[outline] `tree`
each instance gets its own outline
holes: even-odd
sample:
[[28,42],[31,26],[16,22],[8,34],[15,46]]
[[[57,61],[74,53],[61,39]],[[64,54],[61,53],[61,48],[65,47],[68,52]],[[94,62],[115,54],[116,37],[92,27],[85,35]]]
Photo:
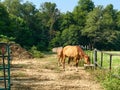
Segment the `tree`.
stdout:
[[6,37],[6,35],[10,36],[12,34],[8,33],[10,25],[10,21],[8,12],[7,12],[5,7],[1,2],[0,5],[0,34],[5,35]]
[[117,35],[119,32],[116,27],[117,27],[116,21],[117,19],[117,12],[114,8],[113,10],[113,6],[114,5],[111,4],[107,5],[103,11],[102,24],[102,28],[104,33],[102,35],[103,39],[102,40],[105,46],[109,46],[104,48],[110,49],[113,45],[115,43],[113,43],[117,38],[118,35]]
[[54,26],[56,22],[56,21],[59,17],[60,12],[59,11],[56,7],[56,4],[54,3],[49,2],[45,2],[45,3],[41,5],[40,10],[43,15],[43,20],[42,20],[45,25],[49,28],[49,40],[51,40],[55,35],[55,31],[56,31],[54,27],[56,26]]
[[89,41],[88,37],[85,35],[83,35],[81,34],[84,29],[84,28],[86,25],[85,24],[87,20],[87,18],[86,18],[89,12],[91,12],[94,8],[95,7],[93,2],[90,0],[79,0],[78,3],[78,5],[74,8],[73,15],[73,16],[75,23],[74,23],[77,27],[78,25],[80,29],[79,40],[80,38],[79,43],[79,44],[86,45],[88,45]]
[[73,12],[60,13],[60,12],[55,3],[48,2],[42,3],[39,9],[36,9],[35,5],[31,2],[29,2],[21,3],[22,0],[5,0],[2,2],[0,2],[0,34],[8,38],[13,37],[15,41],[28,49],[30,49],[33,45],[39,50],[47,50],[52,47],[59,46],[64,46],[69,44],[72,45],[86,45],[90,44],[99,49],[111,49],[117,50],[119,48],[120,44],[119,45],[120,39],[120,11],[118,11],[114,9],[112,4],[107,5],[104,9],[102,6],[100,6],[95,7],[93,2],[91,1],[93,0],[80,0],[78,1],[78,5],[74,8]]
[[74,19],[73,18],[73,14],[70,12],[68,12],[65,14],[60,15],[62,16],[61,28],[60,29],[61,31],[67,28],[69,28],[69,26],[75,23]]
[[50,41],[49,40],[49,34],[48,29],[50,28],[46,27],[45,23],[43,23],[43,18],[44,20],[43,15],[43,13],[39,12],[38,11],[35,15],[35,28],[33,32],[33,37],[35,38],[34,41],[34,45],[36,45],[39,51],[40,50],[46,50],[47,48],[45,47],[48,47]]
[[23,3],[21,6],[20,13],[20,17],[21,17],[25,20],[28,27],[33,30],[35,27],[35,17],[36,19],[35,14],[39,11],[35,8],[35,4],[34,6],[31,2],[26,1],[28,2]]
[[112,5],[109,6],[109,5],[104,9],[100,6],[97,7],[92,11],[88,14],[85,28],[82,32],[83,35],[88,35],[86,36],[90,38],[90,44],[93,44],[93,46],[99,49],[104,48],[104,49],[108,49],[112,47],[110,46],[113,45],[113,41],[116,40],[118,31],[117,31],[115,27],[116,27],[115,23],[116,19],[116,15],[115,10],[114,11]]
[[90,41],[89,41],[91,46],[92,44],[94,47],[95,42],[99,41],[100,38],[102,33],[101,25],[102,23],[101,21],[102,17],[102,8],[103,7],[99,6],[95,8],[94,7],[93,11],[90,12],[87,17],[86,25],[83,31],[82,30],[82,35],[84,35],[88,37],[89,39],[90,37]]
[[20,13],[21,3],[20,5],[21,0],[4,0],[3,4],[6,6],[8,12],[11,14],[18,16],[20,15]]
[[103,24],[104,28],[109,29],[110,31],[110,29],[114,30],[116,26],[116,22],[117,12],[116,14],[117,11],[113,9],[113,5],[112,4],[108,4],[110,5],[107,5],[105,9],[103,11],[103,15],[102,20],[103,18]]
[[79,45],[79,38],[80,32],[79,27],[74,25],[70,25],[69,28],[64,29],[61,36],[62,40],[63,46],[68,45]]
[[50,47],[58,47],[63,46],[63,41],[61,36],[61,32],[58,31],[56,34],[56,36],[52,39],[50,43]]
[[80,27],[84,27],[85,26],[86,18],[87,14],[91,11],[92,11],[94,7],[95,7],[93,2],[90,0],[79,0],[78,3],[79,4],[75,7],[73,12],[75,21],[76,21],[76,24],[82,26]]
[[117,29],[120,30],[120,11],[117,12],[117,17],[116,21]]

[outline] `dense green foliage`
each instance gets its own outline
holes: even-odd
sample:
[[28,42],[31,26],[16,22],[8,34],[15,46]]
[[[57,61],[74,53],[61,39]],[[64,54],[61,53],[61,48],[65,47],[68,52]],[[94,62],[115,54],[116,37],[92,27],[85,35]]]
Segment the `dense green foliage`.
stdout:
[[27,2],[23,3],[22,0],[3,0],[5,1],[0,1],[0,35],[1,35],[14,38],[14,42],[18,43],[22,46],[27,49],[30,49],[33,45],[38,48],[37,49],[42,51],[49,50],[53,47],[60,46],[64,46],[69,44],[72,45],[88,45],[92,47],[100,49],[113,50],[120,50],[120,11],[119,11],[115,9],[114,8],[112,4],[105,6],[107,7],[99,6],[95,6],[93,1],[91,0],[79,0],[77,6],[75,6],[73,11],[71,12],[62,13],[57,7],[55,3],[47,2],[41,3],[39,9],[37,9],[33,3],[27,1]]
[[34,58],[43,58],[44,56],[44,54],[36,49],[38,48],[34,46],[30,49],[30,51],[32,54]]

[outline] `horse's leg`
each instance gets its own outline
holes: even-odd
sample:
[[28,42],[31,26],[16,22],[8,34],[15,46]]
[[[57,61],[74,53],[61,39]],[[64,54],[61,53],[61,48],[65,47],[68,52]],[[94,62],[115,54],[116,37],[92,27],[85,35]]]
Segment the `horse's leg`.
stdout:
[[79,61],[80,60],[76,59],[76,71],[78,71],[78,65]]
[[62,66],[62,61],[63,57],[62,56],[58,56],[58,66]]
[[65,57],[64,55],[62,59],[63,66],[64,72],[65,70]]
[[70,64],[71,59],[72,58],[68,57],[68,64]]
[[60,66],[62,66],[62,58],[60,58]]
[[71,67],[70,62],[72,59],[72,57],[68,57],[68,63],[70,72],[72,70]]
[[58,57],[58,66],[60,66],[60,57]]

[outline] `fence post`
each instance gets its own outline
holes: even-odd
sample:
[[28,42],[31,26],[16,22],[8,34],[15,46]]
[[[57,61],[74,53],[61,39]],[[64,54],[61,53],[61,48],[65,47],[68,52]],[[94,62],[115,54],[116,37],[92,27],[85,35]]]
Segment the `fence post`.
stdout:
[[112,61],[112,55],[110,55],[110,64],[109,68],[111,71]]
[[97,66],[97,49],[94,49],[94,63],[96,69]]
[[103,52],[101,52],[101,68],[103,64]]

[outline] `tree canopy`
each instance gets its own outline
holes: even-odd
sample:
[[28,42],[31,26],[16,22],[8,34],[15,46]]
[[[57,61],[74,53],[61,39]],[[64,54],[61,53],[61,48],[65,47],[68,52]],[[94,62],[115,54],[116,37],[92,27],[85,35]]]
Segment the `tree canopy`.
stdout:
[[39,9],[37,9],[33,3],[28,1],[23,3],[22,0],[3,0],[5,1],[0,1],[0,36],[2,36],[10,38],[12,37],[14,42],[18,43],[22,46],[27,49],[31,49],[34,45],[37,49],[42,51],[49,50],[54,47],[56,47],[68,45],[81,45],[85,46],[87,45],[92,47],[95,48],[107,50],[120,50],[120,11],[115,9],[114,10],[114,5],[110,4],[105,7],[101,5],[95,6],[93,1],[91,0],[79,0],[77,5],[75,6],[73,11],[64,13],[61,13],[61,12],[55,3],[49,2],[45,2],[41,4],[40,5]]

